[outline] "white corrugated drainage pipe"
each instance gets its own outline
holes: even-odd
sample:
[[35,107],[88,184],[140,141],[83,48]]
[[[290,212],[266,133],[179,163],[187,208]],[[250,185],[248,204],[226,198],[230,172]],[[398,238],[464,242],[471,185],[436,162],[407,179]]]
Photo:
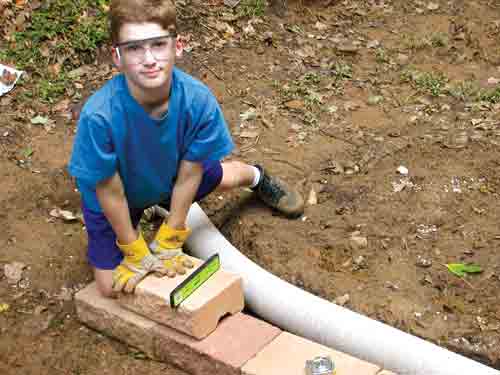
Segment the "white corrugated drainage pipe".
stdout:
[[[188,215],[188,224],[192,229],[192,233],[187,242],[187,246],[193,256],[204,259],[219,252],[224,269],[242,276],[244,288],[246,306],[261,318],[285,330],[324,345],[376,364],[399,374],[416,375],[500,375],[499,371],[459,355],[426,341],[327,301],[311,294],[284,281],[261,268],[243,255],[231,244],[225,238],[211,222],[198,204],[193,204]],[[165,215],[167,211],[160,209],[158,213]]]

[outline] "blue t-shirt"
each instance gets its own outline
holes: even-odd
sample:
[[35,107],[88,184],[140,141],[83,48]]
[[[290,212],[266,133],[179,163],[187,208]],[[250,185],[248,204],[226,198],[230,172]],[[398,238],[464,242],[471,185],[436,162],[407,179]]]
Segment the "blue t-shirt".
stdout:
[[117,75],[108,82],[87,101],[81,112],[71,158],[68,169],[71,175],[75,177],[85,206],[91,210],[102,212],[95,190],[97,183],[112,176],[118,171],[123,183],[129,207],[143,208],[166,200],[170,195],[174,185],[180,160],[199,162],[207,160],[220,160],[231,152],[234,146],[228,128],[217,100],[205,85],[174,67],[167,116],[161,120],[153,119],[130,94],[124,75]]

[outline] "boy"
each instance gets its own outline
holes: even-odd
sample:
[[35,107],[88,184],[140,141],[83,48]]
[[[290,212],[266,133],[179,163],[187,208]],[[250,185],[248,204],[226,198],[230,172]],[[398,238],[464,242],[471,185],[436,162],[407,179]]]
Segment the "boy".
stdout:
[[[93,268],[98,289],[105,296],[111,296],[118,291],[132,292],[139,281],[151,272],[173,276],[185,273],[185,269],[194,266],[182,252],[182,245],[191,232],[186,226],[187,213],[192,202],[199,200],[216,188],[221,191],[238,187],[250,187],[266,204],[292,218],[302,215],[304,203],[301,195],[277,178],[270,177],[260,166],[253,166],[235,161],[223,163],[219,161],[231,152],[233,144],[217,101],[205,85],[174,67],[175,58],[182,55],[182,45],[176,36],[176,21],[175,6],[171,0],[112,0],[110,10],[113,61],[121,73],[110,80],[87,101],[81,112],[68,171],[76,178],[82,198],[83,213],[88,234],[88,259]],[[138,226],[143,209],[159,203],[170,211],[169,217],[164,221],[150,245],[146,244]]]

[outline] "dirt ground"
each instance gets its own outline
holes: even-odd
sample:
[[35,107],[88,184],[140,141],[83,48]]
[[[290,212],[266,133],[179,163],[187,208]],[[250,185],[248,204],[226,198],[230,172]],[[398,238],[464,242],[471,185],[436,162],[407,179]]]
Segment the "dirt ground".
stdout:
[[[260,19],[231,18],[221,1],[183,1],[182,28],[190,50],[177,65],[208,84],[219,99],[238,148],[233,158],[259,163],[299,187],[308,203],[303,218],[290,221],[270,211],[246,191],[208,197],[202,206],[227,238],[252,260],[287,281],[328,300],[500,369],[500,266],[499,193],[500,106],[493,96],[475,96],[470,89],[496,90],[500,77],[500,8],[496,1],[368,1],[291,2],[282,17],[268,9]],[[52,216],[55,207],[79,214],[80,200],[66,171],[76,124],[66,116],[76,97],[50,106],[35,99],[21,101],[17,95],[30,87],[29,81],[0,99],[0,226],[0,269],[11,268],[18,261],[25,265],[20,279],[0,271],[0,305],[9,304],[0,314],[0,370],[6,374],[184,374],[180,369],[146,359],[140,352],[86,328],[76,318],[72,295],[93,279],[85,259],[86,235],[82,222]],[[105,55],[75,78],[75,88],[90,93],[113,73]],[[451,263],[478,264],[483,272],[457,277],[444,266]],[[32,125],[29,120],[40,113],[52,120],[47,126]]]

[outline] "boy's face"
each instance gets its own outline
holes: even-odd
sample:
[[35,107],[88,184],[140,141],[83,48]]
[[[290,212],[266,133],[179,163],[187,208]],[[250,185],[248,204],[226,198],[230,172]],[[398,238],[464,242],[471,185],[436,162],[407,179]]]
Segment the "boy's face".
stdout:
[[128,23],[123,25],[120,31],[120,38],[119,42],[112,52],[113,60],[121,72],[125,74],[129,82],[136,89],[144,90],[160,88],[167,84],[170,79],[176,56],[181,56],[182,52],[182,45],[177,39],[175,35],[173,35],[156,23]]

